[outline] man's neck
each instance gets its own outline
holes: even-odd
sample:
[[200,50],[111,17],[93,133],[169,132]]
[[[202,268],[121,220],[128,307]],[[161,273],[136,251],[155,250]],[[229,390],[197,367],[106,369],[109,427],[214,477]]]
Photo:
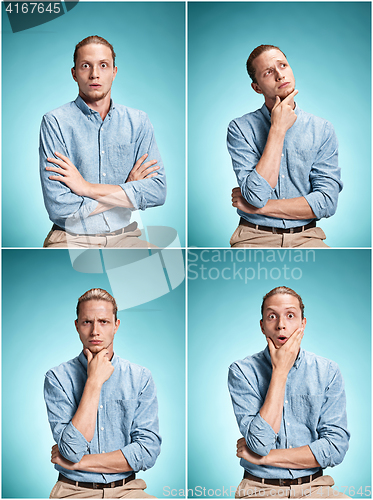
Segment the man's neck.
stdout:
[[93,101],[87,100],[87,97],[79,92],[80,96],[87,105],[89,107],[100,114],[100,115],[103,121],[104,120],[108,113],[110,109],[111,101],[111,92],[110,92],[103,98],[97,101]]
[[[270,113],[271,113],[272,110],[276,101],[274,98],[274,100],[270,99],[265,99],[265,104]],[[296,106],[294,99],[292,99],[289,101],[289,105],[293,107],[291,108],[294,110]],[[283,100],[285,99],[281,99],[281,103]]]

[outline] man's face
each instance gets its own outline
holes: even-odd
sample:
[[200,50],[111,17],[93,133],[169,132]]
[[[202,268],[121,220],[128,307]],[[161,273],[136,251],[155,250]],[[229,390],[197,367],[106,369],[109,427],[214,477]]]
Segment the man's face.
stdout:
[[265,300],[263,310],[263,318],[260,322],[261,329],[264,335],[273,341],[274,344],[277,349],[284,345],[289,338],[297,329],[301,327],[304,329],[306,325],[306,318],[302,319],[300,304],[296,296],[288,294],[275,294]]
[[113,311],[113,306],[110,302],[101,300],[90,300],[81,303],[79,309],[79,315],[75,323],[76,328],[79,334],[80,339],[84,347],[89,349],[94,355],[104,349],[109,350],[109,358],[111,358],[113,351],[113,342],[114,336],[120,324],[119,320],[115,321],[115,317]]
[[257,82],[251,84],[253,89],[259,94],[263,94],[267,105],[273,106],[278,95],[282,100],[295,89],[295,80],[292,70],[283,53],[277,49],[272,49],[262,53],[261,55],[254,59],[253,64],[256,70],[255,74]]
[[113,67],[113,58],[110,48],[101,44],[92,43],[84,46],[78,49],[77,58],[75,68],[71,69],[74,80],[78,83],[79,90],[79,94],[85,102],[96,102],[102,100],[108,95],[110,96],[110,92],[112,84],[117,72],[117,67]]

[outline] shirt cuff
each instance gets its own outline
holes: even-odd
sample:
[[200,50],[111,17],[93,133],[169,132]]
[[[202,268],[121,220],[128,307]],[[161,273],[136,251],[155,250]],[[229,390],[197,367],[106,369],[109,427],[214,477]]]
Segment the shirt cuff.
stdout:
[[121,450],[129,465],[130,465],[134,472],[138,472],[140,470],[146,470],[147,468],[144,463],[142,451],[140,445],[137,443],[130,443],[130,444],[121,449]]
[[260,413],[258,413],[251,422],[245,438],[248,446],[253,452],[261,456],[266,456],[274,448],[276,443],[277,435],[269,424],[261,417]]
[[267,202],[272,196],[273,189],[270,185],[267,180],[262,177],[254,168],[248,176],[247,175],[246,181],[241,187],[242,194],[248,203],[258,208],[263,208]]
[[317,219],[320,219],[324,217],[329,217],[335,213],[335,208],[328,206],[326,202],[325,195],[319,191],[314,191],[304,196],[304,197],[310,206]]
[[120,186],[124,191],[128,197],[134,208],[134,209],[141,210],[145,210],[146,208],[146,201],[141,191],[137,190],[134,185],[130,184],[132,183],[130,182],[124,184],[120,184]]
[[76,463],[80,461],[85,454],[87,454],[89,449],[88,442],[82,434],[74,426],[71,422],[65,427],[58,445],[60,453],[68,460]]

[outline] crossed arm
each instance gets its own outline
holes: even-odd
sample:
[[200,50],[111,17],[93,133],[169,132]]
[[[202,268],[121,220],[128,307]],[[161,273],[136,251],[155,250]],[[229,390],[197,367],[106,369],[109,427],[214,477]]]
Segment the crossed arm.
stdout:
[[[119,185],[103,184],[93,184],[85,180],[70,159],[61,153],[55,152],[57,158],[46,158],[51,165],[44,168],[48,171],[57,173],[60,175],[49,175],[50,180],[63,182],[74,193],[79,196],[86,197],[99,201],[98,205],[90,215],[94,215],[110,209],[116,207],[134,208],[128,196]],[[157,175],[158,166],[156,164],[158,160],[145,161],[149,154],[144,154],[135,164],[125,182],[130,182],[145,179],[149,179]]]

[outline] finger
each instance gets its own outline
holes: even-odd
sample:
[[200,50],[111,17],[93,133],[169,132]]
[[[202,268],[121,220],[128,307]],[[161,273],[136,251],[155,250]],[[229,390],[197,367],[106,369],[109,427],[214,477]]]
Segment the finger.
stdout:
[[156,170],[159,170],[160,167],[158,165],[154,166],[150,165],[149,166],[141,170],[141,173],[150,173]]
[[[53,158],[47,158],[47,161],[51,163],[53,163],[60,166],[62,168],[66,169],[66,165],[67,166],[65,161],[60,160]],[[50,168],[54,168],[49,166],[45,168],[47,169]]]
[[[294,89],[293,92],[292,92],[281,102],[286,103],[287,103],[298,94],[298,90]],[[277,99],[277,96],[276,97]]]
[[268,337],[266,337],[267,342],[270,353],[271,357],[273,355],[276,350],[276,348],[272,340]]
[[157,160],[151,160],[153,161],[146,162],[141,165],[139,169],[139,173],[140,171],[141,173],[145,171],[150,167],[156,164],[157,162]]
[[51,180],[54,180],[64,182],[66,183],[67,181],[68,180],[64,178],[64,177],[60,175],[61,176],[51,176],[47,177]]
[[66,175],[67,172],[61,168],[60,167],[52,166],[47,166],[45,169],[45,170],[58,173],[62,175]]
[[148,154],[145,154],[143,155],[138,159],[134,165],[134,168],[133,166],[132,170],[136,170],[141,166],[144,161],[148,156]]
[[58,157],[62,159],[65,162],[69,164],[71,163],[70,159],[62,154],[57,152],[53,153]]
[[158,174],[156,171],[155,173],[149,174],[144,177],[146,179],[147,179],[157,176]]
[[89,349],[85,348],[83,351],[87,358],[88,365],[92,360],[93,358],[93,355],[91,351]]
[[276,96],[275,105],[274,103],[273,109],[275,108],[280,104],[281,100],[279,96]]

